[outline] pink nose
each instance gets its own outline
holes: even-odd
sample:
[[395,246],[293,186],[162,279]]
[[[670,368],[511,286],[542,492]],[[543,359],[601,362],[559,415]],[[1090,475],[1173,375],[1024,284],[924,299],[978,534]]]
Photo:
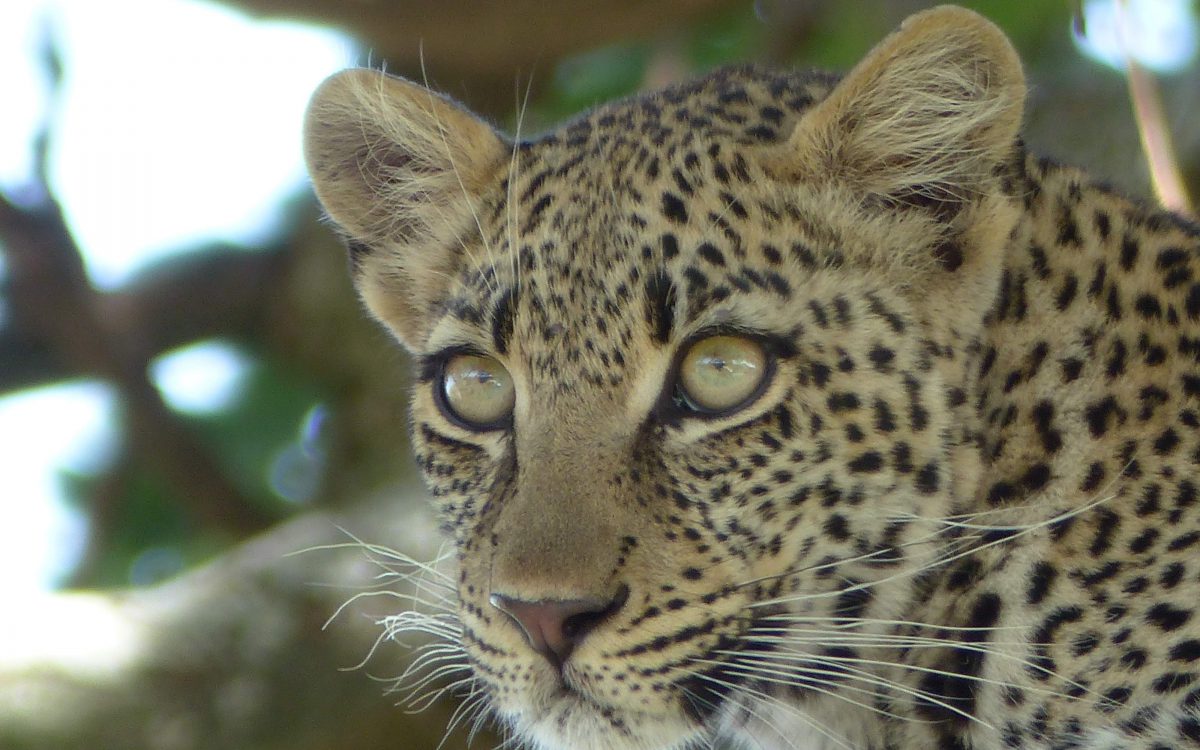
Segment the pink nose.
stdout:
[[560,668],[577,644],[599,624],[620,609],[628,595],[628,588],[622,587],[621,591],[610,600],[588,599],[525,601],[501,594],[492,594],[489,600],[492,605],[503,612],[521,628],[530,646]]

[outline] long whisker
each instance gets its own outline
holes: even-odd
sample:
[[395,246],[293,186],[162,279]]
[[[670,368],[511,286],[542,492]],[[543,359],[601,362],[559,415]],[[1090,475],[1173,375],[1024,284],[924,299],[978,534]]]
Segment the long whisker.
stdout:
[[[855,750],[849,743],[830,728],[797,707],[763,691],[745,685],[723,680],[710,674],[698,673],[697,676],[701,679],[723,688],[731,689],[743,695],[755,698],[760,702],[773,705],[795,716],[832,742],[846,750]],[[791,741],[777,726],[752,707],[742,704],[743,709],[770,728],[794,750],[795,746]]]

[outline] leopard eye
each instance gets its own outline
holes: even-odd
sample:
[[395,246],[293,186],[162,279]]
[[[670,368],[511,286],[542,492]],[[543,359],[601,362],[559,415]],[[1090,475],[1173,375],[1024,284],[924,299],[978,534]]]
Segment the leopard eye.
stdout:
[[702,339],[691,346],[682,359],[679,367],[678,388],[686,405],[699,412],[713,414],[730,411],[742,405],[755,395],[766,376],[768,356],[761,342],[748,338],[725,335],[719,335]]
[[491,357],[472,354],[457,354],[450,357],[445,363],[438,386],[441,396],[439,402],[451,417],[470,429],[483,430],[497,429],[502,426],[512,412],[515,399],[515,390],[510,374],[497,360]]

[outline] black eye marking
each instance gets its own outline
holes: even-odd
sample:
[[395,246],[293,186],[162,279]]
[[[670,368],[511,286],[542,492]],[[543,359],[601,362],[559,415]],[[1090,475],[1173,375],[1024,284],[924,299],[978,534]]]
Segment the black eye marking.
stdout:
[[674,327],[674,310],[677,298],[676,288],[673,282],[661,268],[648,277],[645,284],[645,318],[651,330],[653,339],[660,344],[668,343]]

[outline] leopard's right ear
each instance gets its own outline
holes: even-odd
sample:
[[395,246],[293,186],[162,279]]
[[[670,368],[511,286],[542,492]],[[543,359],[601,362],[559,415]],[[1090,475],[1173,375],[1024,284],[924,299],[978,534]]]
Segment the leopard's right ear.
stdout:
[[410,349],[419,349],[427,335],[430,312],[445,296],[447,284],[462,260],[463,248],[479,230],[476,218],[479,200],[506,161],[510,147],[494,129],[452,101],[420,85],[368,69],[351,69],[335,74],[320,85],[309,104],[304,125],[304,153],[315,191],[327,212],[349,238],[356,287],[370,311]]

